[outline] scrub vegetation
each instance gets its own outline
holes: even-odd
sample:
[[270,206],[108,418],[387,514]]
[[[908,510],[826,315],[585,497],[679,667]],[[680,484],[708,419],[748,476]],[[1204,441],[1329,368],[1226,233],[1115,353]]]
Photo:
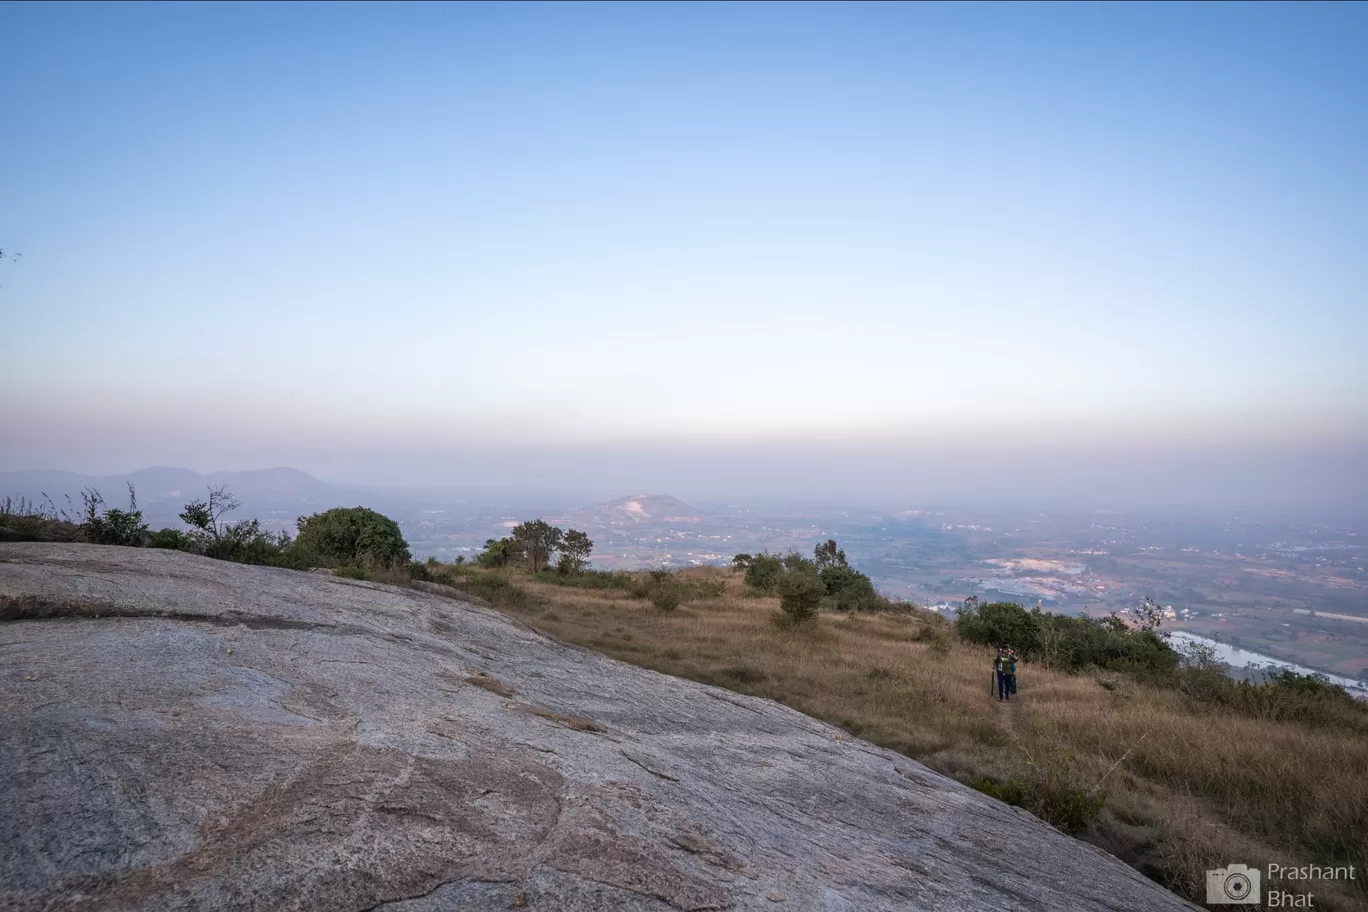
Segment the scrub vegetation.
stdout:
[[256,519],[232,520],[228,516],[240,508],[240,502],[223,487],[210,487],[205,498],[189,501],[179,516],[185,527],[150,530],[137,504],[136,491],[129,485],[127,508],[108,507],[99,491],[84,491],[80,503],[59,507],[50,501],[39,505],[24,499],[7,498],[0,502],[0,526],[20,537],[43,541],[58,541],[178,550],[234,562],[302,569],[335,568],[357,578],[368,578],[373,570],[402,568],[410,562],[410,552],[396,522],[365,507],[333,509],[297,520],[298,536],[264,530]]

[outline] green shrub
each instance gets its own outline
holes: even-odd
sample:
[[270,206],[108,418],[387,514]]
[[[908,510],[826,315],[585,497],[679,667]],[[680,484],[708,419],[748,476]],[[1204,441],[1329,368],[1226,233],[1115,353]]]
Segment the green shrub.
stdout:
[[1036,756],[1027,755],[1024,782],[1027,790],[1025,808],[1065,832],[1076,835],[1086,829],[1097,816],[1103,805],[1103,796],[1084,782],[1075,754],[1063,747],[1047,746]]
[[830,606],[838,610],[867,609],[875,607],[877,595],[871,580],[867,575],[844,564],[837,563],[828,565],[819,571]]
[[1368,734],[1368,703],[1354,698],[1350,693],[1320,676],[1305,675],[1286,669],[1271,673],[1265,683],[1230,679],[1221,665],[1180,668],[1175,677],[1177,689],[1194,704],[1215,710],[1279,722],[1293,722],[1313,727],[1320,726],[1359,731]]
[[650,592],[649,598],[653,606],[662,611],[668,612],[677,609],[683,600],[680,587],[668,582],[656,584]]
[[1035,813],[1065,832],[1074,835],[1081,833],[1096,819],[1104,803],[1103,798],[1071,787],[1064,787],[1058,790],[1043,792],[1040,797],[1040,809]]
[[87,540],[98,544],[140,547],[144,545],[150,533],[140,511],[126,511],[115,508],[107,511],[86,530]]
[[818,577],[823,585],[823,594],[829,606],[838,610],[883,608],[892,604],[878,596],[870,578],[865,574],[849,566],[844,552],[838,548],[834,539],[814,548],[814,558],[809,558],[793,550],[781,557],[767,552],[755,555],[737,554],[731,563],[734,568],[745,570],[744,581],[752,592],[767,595],[780,593],[781,581],[788,574],[804,574]]
[[1028,758],[1024,770],[1005,779],[979,778],[968,783],[976,790],[1011,805],[1023,808],[1067,833],[1075,836],[1087,829],[1099,814],[1105,798],[1082,784],[1072,755],[1057,751],[1042,756],[1041,762]]
[[703,600],[721,598],[725,592],[725,581],[718,579],[700,579],[691,582],[690,586],[695,597]]
[[1268,686],[1275,692],[1299,696],[1330,697],[1353,699],[1343,688],[1330,682],[1325,676],[1316,674],[1304,675],[1290,669],[1283,668],[1269,674]]
[[115,508],[100,509],[105,505],[103,499],[97,491],[89,490],[82,495],[85,506],[85,520],[80,531],[85,541],[96,544],[135,547],[143,547],[150,535],[149,527],[143,520],[142,513],[137,507],[134,487],[129,484],[129,506],[127,510]]
[[826,593],[826,589],[817,573],[806,570],[797,570],[784,573],[779,579],[777,585],[780,597],[781,612],[795,623],[803,623],[816,617]]
[[535,576],[538,581],[565,587],[595,590],[631,590],[636,582],[631,575],[623,572],[597,571],[587,570],[571,575],[562,574],[558,571],[543,571]]
[[956,628],[962,639],[986,645],[1011,644],[1022,659],[1039,662],[1075,674],[1089,667],[1106,668],[1156,680],[1169,680],[1179,665],[1180,656],[1154,631],[1129,628],[1115,618],[1098,619],[1060,615],[1035,609],[1027,611],[1016,603],[989,603],[981,605],[968,605],[960,611],[956,620]]
[[[253,519],[232,523],[224,522],[224,516],[240,508],[240,502],[223,486],[209,486],[207,500],[190,500],[178,517],[190,527],[190,532],[181,533],[179,544],[183,549],[217,559],[249,564],[280,566],[307,570],[311,559],[292,542],[286,532],[270,533],[260,528],[259,520]],[[161,539],[168,546],[175,540],[170,533],[174,530],[163,530]]]
[[150,534],[147,543],[147,547],[175,550],[189,551],[194,550],[194,542],[192,538],[179,530],[165,528]]
[[367,581],[371,580],[371,574],[368,568],[357,566],[346,566],[337,568],[333,571],[335,575],[356,580]]
[[717,599],[725,593],[725,581],[713,579],[692,579],[682,576],[678,572],[664,569],[649,570],[644,576],[626,573],[587,573],[583,577],[555,580],[560,585],[582,586],[586,588],[623,589],[634,598],[646,599],[662,610],[670,611],[687,601]]
[[485,549],[476,556],[475,563],[484,568],[497,568],[504,567],[522,560],[523,552],[521,544],[511,537],[506,537],[501,539],[488,539],[485,544]]
[[307,569],[310,563],[304,552],[294,545],[286,532],[270,533],[261,529],[258,520],[253,519],[223,526],[218,539],[201,539],[195,550],[211,558],[247,564],[291,567],[295,569]]
[[1006,781],[1001,781],[984,777],[970,781],[970,786],[981,793],[1016,807],[1025,807],[1027,801],[1028,789],[1020,779],[1013,779]]
[[764,683],[770,676],[762,670],[745,664],[737,664],[720,669],[714,674],[722,686],[734,688],[739,685],[743,686]]
[[460,589],[484,600],[491,605],[516,608],[526,605],[529,601],[526,591],[512,582],[504,573],[487,572],[470,574],[459,581]]
[[763,552],[751,558],[745,572],[744,579],[747,586],[757,592],[769,595],[774,594],[777,590],[779,579],[784,574],[784,566],[782,560],[777,556],[767,552]]
[[1368,706],[1326,679],[1285,670],[1273,673],[1264,684],[1233,680],[1210,655],[1190,654],[1187,665],[1180,667],[1183,657],[1156,631],[1129,627],[1115,616],[1099,619],[1058,615],[1036,609],[1028,611],[1013,603],[971,604],[959,612],[955,626],[962,639],[991,646],[1009,642],[1023,659],[1039,662],[1073,674],[1096,668],[1119,672],[1160,686],[1173,687],[1195,705],[1252,717],[1322,726],[1346,727],[1368,733]]
[[1039,649],[1039,631],[1042,621],[1040,613],[1028,612],[1018,604],[999,602],[963,608],[958,614],[956,621],[957,630],[961,637],[971,642],[994,646],[1010,643],[1022,657],[1033,658]]
[[452,578],[473,575],[478,572],[475,568],[478,565],[473,562],[467,562],[460,560],[444,565],[439,565],[440,569],[436,572],[447,575]]
[[296,545],[302,551],[330,561],[351,565],[368,564],[387,568],[410,561],[410,552],[397,523],[381,514],[363,507],[345,508],[340,507],[299,519]]
[[934,619],[940,623],[932,621],[924,622],[913,636],[912,641],[927,645],[934,654],[940,657],[948,655],[950,651],[949,641],[945,631],[948,625],[939,618]]

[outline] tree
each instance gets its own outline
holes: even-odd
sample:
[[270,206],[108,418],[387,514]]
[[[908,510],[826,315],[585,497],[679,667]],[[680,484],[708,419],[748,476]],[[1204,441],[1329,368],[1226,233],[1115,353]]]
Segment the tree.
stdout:
[[[1150,632],[1158,630],[1163,621],[1163,610],[1147,595],[1141,605],[1125,609],[1121,623],[1127,626],[1133,626],[1140,630]],[[1111,617],[1115,618],[1117,614],[1113,613]]]
[[412,556],[397,522],[375,511],[360,506],[352,508],[336,508],[298,520],[297,546],[305,552],[352,566],[375,565],[386,567],[408,563]]
[[819,569],[825,569],[829,567],[848,567],[845,551],[838,549],[837,542],[833,539],[829,539],[823,544],[817,545],[814,549],[814,557]]
[[780,578],[777,585],[780,596],[780,608],[794,622],[801,623],[814,619],[820,608],[822,600],[826,593],[825,587],[817,573],[805,569],[786,572]]
[[488,539],[485,544],[485,550],[476,555],[475,561],[479,566],[488,568],[506,567],[509,563],[521,560],[523,556],[521,545],[509,536],[501,539]]
[[586,565],[593,548],[593,543],[584,532],[572,529],[565,533],[561,547],[562,553],[558,566],[561,573],[566,574],[576,574],[582,572]]
[[221,523],[223,517],[239,508],[241,504],[239,500],[228,492],[225,486],[208,487],[208,501],[197,500],[188,502],[178,517],[185,523],[215,541],[221,541],[228,525]]
[[731,562],[731,566],[733,570],[744,570],[748,568],[753,560],[753,556],[747,553],[738,553],[733,558]]
[[560,548],[564,537],[563,530],[550,525],[539,518],[533,521],[521,523],[512,529],[512,537],[521,546],[524,556],[528,561],[534,574],[547,566],[555,552]]
[[1219,660],[1215,644],[1194,640],[1189,640],[1180,644],[1178,651],[1185,665],[1202,670],[1213,668],[1224,668]]

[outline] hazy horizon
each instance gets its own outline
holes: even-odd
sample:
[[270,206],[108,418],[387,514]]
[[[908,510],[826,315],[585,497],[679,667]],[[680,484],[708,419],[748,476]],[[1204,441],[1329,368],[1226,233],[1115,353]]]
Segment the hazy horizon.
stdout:
[[723,451],[711,448],[670,452],[514,450],[428,454],[426,465],[410,453],[403,471],[382,466],[387,454],[377,453],[371,471],[322,460],[312,463],[284,461],[231,464],[161,459],[86,470],[63,465],[8,467],[0,471],[60,470],[101,477],[118,476],[149,467],[187,468],[202,474],[281,467],[296,469],[342,488],[421,492],[539,492],[557,503],[591,503],[639,493],[667,494],[698,503],[742,502],[884,509],[923,507],[1024,508],[1046,511],[1105,510],[1201,515],[1236,512],[1294,517],[1362,520],[1368,516],[1363,450],[1318,450],[1315,454],[1277,452],[1180,454],[1148,451],[1071,454],[998,450],[952,456],[944,451],[853,451],[848,448],[798,452],[767,449]]
[[0,309],[10,358],[0,400],[0,471],[52,468],[105,476],[157,464],[211,471],[286,465],[342,485],[527,486],[606,497],[645,489],[684,497],[1365,512],[1368,501],[1368,89],[1368,5],[275,5],[7,5],[0,6],[0,80],[11,141],[0,148],[0,250]]

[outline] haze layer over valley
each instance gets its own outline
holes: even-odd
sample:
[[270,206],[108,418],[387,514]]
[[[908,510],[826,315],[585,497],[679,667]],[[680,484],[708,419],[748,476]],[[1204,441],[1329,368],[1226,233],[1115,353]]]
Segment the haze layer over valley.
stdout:
[[184,504],[217,484],[226,486],[244,503],[234,516],[259,518],[268,529],[293,532],[297,517],[335,506],[365,504],[396,519],[418,558],[468,559],[520,522],[536,517],[588,532],[595,543],[594,566],[605,570],[729,565],[737,553],[810,553],[815,544],[835,537],[884,594],[949,611],[970,596],[1042,606],[1058,613],[1102,615],[1134,606],[1148,596],[1173,612],[1166,625],[1278,659],[1368,683],[1368,523],[1245,513],[935,507],[819,505],[777,501],[689,503],[667,494],[638,494],[587,504],[570,495],[523,490],[488,491],[332,485],[292,468],[201,474],[184,469],[151,468],[105,478],[56,473],[0,473],[0,495],[78,504],[81,490],[97,489],[118,506],[129,483],[135,485],[139,505],[152,525],[177,527]]

